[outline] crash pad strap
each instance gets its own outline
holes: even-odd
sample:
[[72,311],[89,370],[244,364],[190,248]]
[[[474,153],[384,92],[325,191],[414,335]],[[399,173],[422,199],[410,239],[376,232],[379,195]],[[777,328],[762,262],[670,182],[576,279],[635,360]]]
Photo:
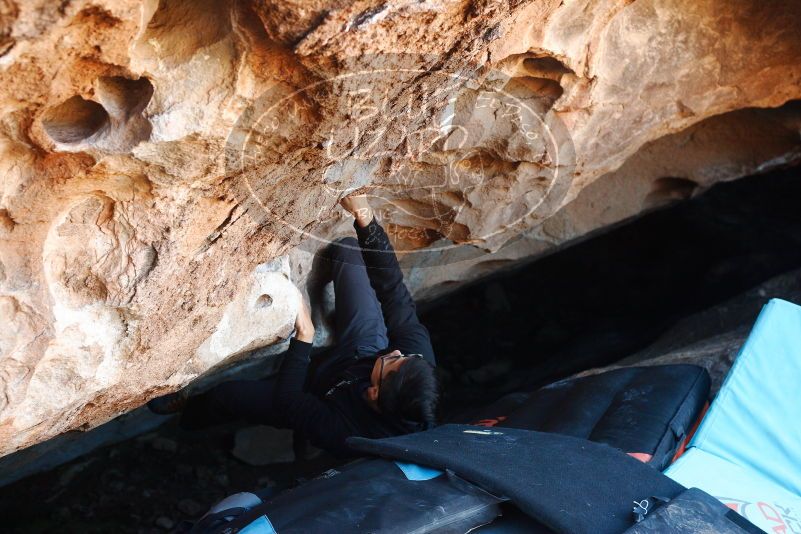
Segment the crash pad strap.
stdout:
[[450,472],[497,495],[507,497],[521,510],[557,532],[572,533],[621,533],[633,524],[632,503],[654,495],[670,499],[682,492],[684,487],[644,464],[609,446],[563,435],[508,428],[482,429],[467,425],[444,425],[429,431],[383,439],[349,438],[348,443],[354,450],[398,461],[410,462]]

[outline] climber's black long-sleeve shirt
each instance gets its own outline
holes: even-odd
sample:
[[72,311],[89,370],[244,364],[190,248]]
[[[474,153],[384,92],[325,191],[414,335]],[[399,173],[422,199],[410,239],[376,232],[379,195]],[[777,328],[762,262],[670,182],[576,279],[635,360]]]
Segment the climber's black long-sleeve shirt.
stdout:
[[385,417],[371,409],[364,397],[376,356],[398,349],[404,354],[420,354],[434,366],[435,358],[427,329],[419,322],[414,301],[403,282],[403,276],[393,249],[383,228],[374,220],[364,229],[354,223],[370,282],[380,303],[390,345],[378,354],[366,357],[350,353],[334,353],[316,374],[313,381],[317,386],[306,390],[312,344],[292,339],[279,371],[275,401],[276,407],[286,414],[291,426],[317,446],[339,454],[349,454],[344,440],[351,436],[378,438],[416,431],[420,428]]

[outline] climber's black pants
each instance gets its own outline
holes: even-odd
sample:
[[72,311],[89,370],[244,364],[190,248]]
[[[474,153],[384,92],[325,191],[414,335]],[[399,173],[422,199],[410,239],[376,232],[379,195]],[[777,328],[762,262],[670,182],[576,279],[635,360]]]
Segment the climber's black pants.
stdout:
[[201,394],[190,398],[180,419],[181,427],[188,429],[196,429],[236,421],[245,421],[252,424],[264,424],[282,428],[288,427],[278,410],[273,409],[273,398],[277,377],[270,377],[262,380],[236,380],[224,382]]
[[[370,283],[357,239],[345,238],[333,244],[325,257],[330,261],[335,297],[335,330],[337,337],[336,347],[321,358],[336,358],[343,354],[376,354],[389,344],[380,304]],[[201,394],[190,398],[181,417],[181,426],[187,429],[196,429],[239,420],[254,424],[263,424],[287,429],[288,423],[281,413],[273,407],[277,376],[260,380],[237,380],[224,382]]]

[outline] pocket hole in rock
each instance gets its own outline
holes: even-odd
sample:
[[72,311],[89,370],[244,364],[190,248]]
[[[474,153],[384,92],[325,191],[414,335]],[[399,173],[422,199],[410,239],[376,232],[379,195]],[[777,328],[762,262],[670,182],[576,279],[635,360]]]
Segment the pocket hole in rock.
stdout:
[[119,76],[99,77],[96,83],[96,94],[108,113],[123,120],[142,112],[149,102],[153,94],[153,87],[150,81],[144,77],[134,80]]
[[68,99],[62,103],[45,111],[42,118],[42,124],[45,131],[52,140],[59,143],[77,143],[90,137],[106,125],[109,120],[108,112],[97,102],[87,100],[77,95]]
[[13,48],[16,43],[15,39],[12,38],[6,35],[0,37],[0,58],[6,54]]
[[557,81],[565,74],[574,72],[557,59],[550,57],[540,57],[538,58],[528,58],[524,59],[522,65],[523,69],[529,76],[541,78],[545,78]]
[[268,308],[272,305],[273,301],[272,297],[267,294],[263,294],[257,298],[255,306],[257,309],[264,308]]
[[0,209],[0,233],[9,233],[13,230],[16,225],[14,220],[9,213],[7,209],[3,208],[4,209]]
[[677,177],[663,177],[654,181],[649,192],[643,200],[643,209],[652,209],[664,206],[674,202],[690,198],[698,187],[697,183],[689,179]]
[[233,2],[217,0],[150,0],[144,4],[143,15],[147,21],[143,31],[133,46],[132,55],[145,61],[158,61],[163,64],[174,65],[185,62],[200,50],[221,40],[231,31],[230,9]]
[[551,79],[527,76],[511,78],[504,88],[505,91],[514,96],[521,99],[534,98],[538,98],[543,100],[547,107],[552,106],[555,101],[559,99],[564,91],[563,87],[556,81]]

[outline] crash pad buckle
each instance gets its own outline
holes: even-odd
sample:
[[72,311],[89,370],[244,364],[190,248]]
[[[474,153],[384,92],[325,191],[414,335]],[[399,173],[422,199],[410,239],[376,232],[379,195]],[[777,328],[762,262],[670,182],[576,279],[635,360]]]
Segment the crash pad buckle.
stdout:
[[639,523],[645,519],[648,513],[666,503],[669,502],[669,499],[657,496],[651,496],[651,497],[637,501],[633,501],[634,506],[632,511],[636,523]]

